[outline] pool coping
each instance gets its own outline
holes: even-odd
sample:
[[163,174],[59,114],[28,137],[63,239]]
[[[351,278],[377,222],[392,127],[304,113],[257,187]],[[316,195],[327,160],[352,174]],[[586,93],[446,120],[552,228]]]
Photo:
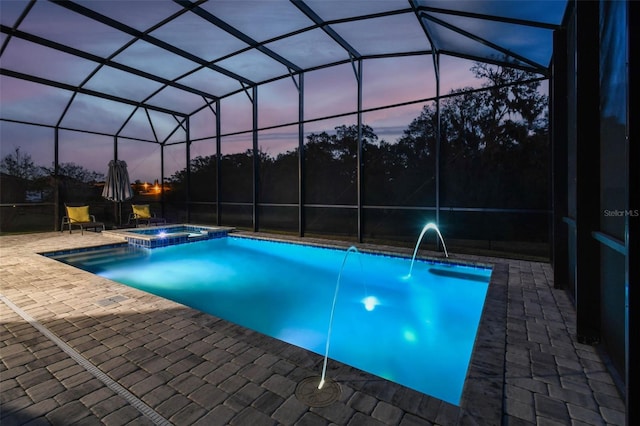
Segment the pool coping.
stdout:
[[[454,257],[449,258],[420,254],[415,258],[426,261],[491,268],[492,272],[459,405],[453,404],[340,362],[329,357],[328,372],[327,376],[337,383],[342,383],[356,390],[402,409],[406,412],[439,424],[444,411],[447,419],[456,418],[456,424],[500,424],[503,413],[507,307],[508,264],[479,262]],[[237,340],[271,351],[276,347],[278,354],[303,367],[320,364],[324,358],[316,353],[220,318],[226,324],[225,331],[232,333]],[[300,244],[331,249],[344,249],[355,244],[327,241],[313,241],[261,236],[240,231],[229,233],[233,237],[265,240],[291,244]],[[407,249],[379,246],[383,249],[364,247],[358,251],[394,257],[407,257]],[[129,245],[124,241],[102,245],[96,245],[54,252],[58,255]],[[42,256],[53,257],[53,252],[39,252]],[[218,319],[218,317],[190,308],[206,316]]]
[[[230,236],[235,237],[264,240],[289,244],[302,244],[316,247],[332,249],[346,249],[352,246],[356,246],[361,244],[332,241],[330,240],[323,241],[303,239],[298,238],[292,239],[265,236],[236,230],[229,233]],[[485,268],[493,268],[494,263],[475,261],[460,258],[453,254],[447,257],[432,255],[425,255],[424,252],[417,254],[416,259],[437,263],[446,263],[461,266]],[[404,248],[367,244],[361,247],[357,247],[358,252],[393,257],[411,258],[412,252]],[[381,247],[377,249],[372,247],[374,246]]]

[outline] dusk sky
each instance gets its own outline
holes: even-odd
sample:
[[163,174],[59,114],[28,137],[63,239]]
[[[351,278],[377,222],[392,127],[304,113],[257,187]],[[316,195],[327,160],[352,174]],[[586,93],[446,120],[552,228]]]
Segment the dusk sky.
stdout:
[[[17,22],[28,1],[0,0],[3,50],[0,59],[0,154],[3,158],[18,147],[40,165],[50,167],[53,160],[54,128],[21,124],[14,121],[96,132],[104,135],[60,130],[60,163],[72,162],[106,175],[108,161],[114,156],[114,136],[119,131],[118,158],[127,161],[132,180],[152,181],[160,177],[160,146],[152,141],[180,142],[186,139],[183,129],[172,134],[180,117],[89,95],[94,91],[189,115],[192,140],[215,137],[215,119],[205,102],[221,96],[222,135],[252,129],[252,104],[237,78],[245,79],[244,86],[275,80],[258,86],[258,128],[294,123],[298,120],[298,94],[294,80],[298,71],[286,68],[290,64],[304,71],[305,120],[354,112],[357,108],[357,83],[351,62],[327,68],[313,68],[350,59],[348,52],[329,36],[336,33],[361,56],[404,54],[409,56],[363,60],[363,110],[436,97],[436,83],[430,44],[420,23],[426,24],[437,50],[475,58],[498,58],[511,51],[522,67],[549,66],[552,49],[552,29],[485,19],[486,15],[557,25],[561,21],[567,1],[414,1],[418,7],[426,7],[418,19],[407,0],[308,0],[303,3],[323,21],[330,21],[329,33],[316,25],[300,8],[287,0],[237,1],[207,1],[197,13],[184,10],[178,3],[167,1],[86,1],[70,3],[108,17],[115,23],[102,23],[69,8],[39,0],[21,22]],[[363,123],[371,126],[381,139],[393,142],[419,113],[424,103],[363,113]],[[479,85],[470,72],[473,61],[443,54],[440,60],[440,94],[447,94],[451,89]],[[297,147],[297,125],[259,132],[259,146],[272,155]],[[165,177],[186,166],[184,143],[165,149]],[[304,132],[332,131],[335,126],[355,124],[355,113],[344,117],[307,123]],[[251,133],[222,138],[223,154],[246,151],[251,145]],[[215,154],[215,139],[192,143],[192,156]],[[21,78],[21,74],[58,82],[65,87],[56,88]],[[400,12],[387,16],[375,15],[352,21],[345,19],[392,11]],[[230,27],[215,26],[209,18],[218,19]],[[166,43],[179,49],[180,55],[163,47]],[[456,11],[474,12],[474,17],[456,15]],[[73,86],[81,89],[71,103]],[[151,30],[148,37],[138,32]],[[434,9],[455,9],[450,13]],[[262,50],[250,48],[256,42]],[[65,45],[75,52],[63,52]],[[14,27],[19,32],[9,37]],[[147,73],[146,79],[135,70]]]

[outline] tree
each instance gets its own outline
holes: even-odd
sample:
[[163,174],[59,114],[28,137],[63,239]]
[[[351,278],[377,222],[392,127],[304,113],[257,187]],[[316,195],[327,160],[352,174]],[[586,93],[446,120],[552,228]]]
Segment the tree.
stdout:
[[[454,206],[481,207],[546,208],[547,189],[548,152],[547,97],[538,90],[540,85],[533,74],[511,68],[478,63],[472,67],[473,74],[484,81],[482,85],[486,90],[477,91],[467,88],[453,90],[441,102],[441,200],[444,205]],[[434,163],[433,155],[437,124],[434,106],[426,105],[420,115],[409,126],[392,150],[406,171],[401,175],[418,182],[428,182]],[[398,195],[407,190],[407,182],[398,185]],[[413,202],[407,192],[406,201]]]
[[[58,167],[58,176],[68,178],[83,183],[91,183],[100,182],[105,180],[105,175],[101,173],[89,170],[82,166],[69,161],[68,163],[60,163]],[[50,175],[54,176],[54,165],[50,168],[42,168]]]
[[[367,175],[377,175],[386,171],[390,179],[387,184],[381,182],[377,185],[384,185],[385,190],[379,195],[388,199],[382,204],[405,205],[433,205],[435,198],[435,147],[437,131],[437,117],[436,110],[432,103],[424,106],[419,116],[412,121],[395,144],[382,144],[381,148],[385,148],[384,160],[380,161],[383,170],[367,170]],[[373,194],[380,192],[377,188]],[[373,191],[367,191],[370,195]]]
[[9,175],[28,180],[34,180],[43,176],[43,169],[40,167],[35,165],[30,155],[22,153],[20,147],[16,147],[13,153],[5,156],[0,164],[0,171]]
[[[307,136],[307,142],[305,146],[305,160],[307,191],[307,202],[311,203],[334,204],[355,204],[357,196],[357,151],[358,129],[357,125],[342,125],[334,128],[336,133],[332,135],[326,132],[314,133]],[[364,124],[361,130],[363,151],[378,144],[378,137],[370,126]]]
[[[547,97],[539,91],[540,84],[536,75],[510,68],[477,63],[471,68],[476,77],[482,80],[483,91],[466,88],[454,90],[441,100],[439,117],[434,103],[426,104],[396,142],[381,141],[370,126],[364,124],[361,129],[364,169],[364,203],[370,205],[434,206],[436,167],[440,169],[440,199],[443,206],[464,207],[545,208],[548,197],[548,140]],[[357,201],[357,169],[358,126],[354,124],[334,127],[334,132],[310,133],[304,145],[305,203],[354,205]],[[274,156],[259,152],[259,201],[270,203],[296,203],[298,196],[298,148]],[[250,202],[253,188],[253,150],[221,156],[222,185],[220,199],[225,201]],[[191,188],[214,196],[215,156],[194,158],[190,163]],[[186,179],[186,169],[173,174],[172,180],[176,185]],[[440,165],[436,164],[436,149],[438,130],[440,128]]]
[[[212,155],[210,156],[198,156],[190,160],[190,197],[191,201],[208,201],[215,200],[216,164],[216,157]],[[184,200],[186,184],[187,168],[175,172],[168,180],[171,183],[172,189],[171,193],[166,195],[168,199],[177,201]]]
[[279,154],[274,157],[261,152],[259,168],[259,198],[262,202],[271,203],[297,203],[299,198],[298,193],[298,149],[296,148]]

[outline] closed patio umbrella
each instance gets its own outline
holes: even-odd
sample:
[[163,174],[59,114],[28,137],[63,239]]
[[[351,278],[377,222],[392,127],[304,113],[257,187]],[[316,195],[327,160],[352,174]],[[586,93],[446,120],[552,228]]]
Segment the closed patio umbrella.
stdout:
[[133,191],[131,187],[126,162],[121,160],[113,160],[109,162],[109,168],[104,188],[102,194],[103,197],[111,201],[118,203],[119,210],[118,208],[119,223],[122,224],[121,209],[121,202],[125,201],[133,197]]

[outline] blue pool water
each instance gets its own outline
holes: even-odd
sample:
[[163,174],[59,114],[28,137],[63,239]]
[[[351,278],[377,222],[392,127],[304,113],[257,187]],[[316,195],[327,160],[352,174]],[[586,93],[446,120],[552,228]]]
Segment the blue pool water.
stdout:
[[[406,258],[349,252],[341,278],[333,322],[329,358],[336,360],[459,406],[459,404],[491,273],[489,268],[416,261],[411,278],[407,278],[411,260]],[[148,249],[130,246],[54,257],[107,278],[175,301],[314,352],[324,355],[331,308],[339,271],[347,251],[229,236],[195,243]]]

